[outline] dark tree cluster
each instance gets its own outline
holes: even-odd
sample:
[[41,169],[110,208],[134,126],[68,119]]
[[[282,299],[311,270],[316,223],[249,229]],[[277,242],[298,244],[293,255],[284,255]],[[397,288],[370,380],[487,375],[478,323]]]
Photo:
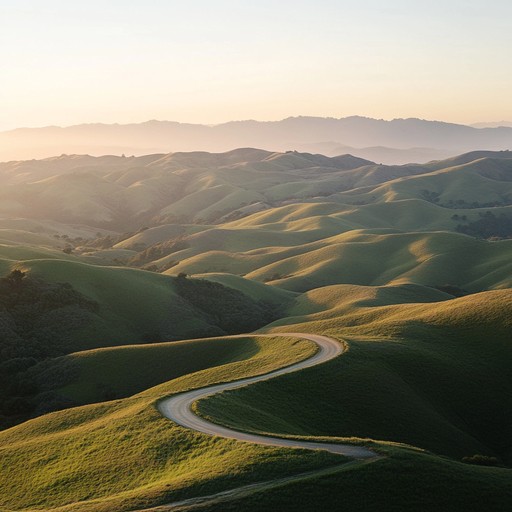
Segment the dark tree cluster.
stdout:
[[259,328],[276,319],[276,313],[268,304],[254,300],[239,291],[208,280],[188,278],[186,274],[179,274],[175,282],[178,293],[195,308],[201,311],[211,325],[219,329],[218,334],[234,334],[250,332]]
[[145,265],[153,261],[158,260],[176,252],[183,250],[189,247],[190,245],[185,236],[183,235],[170,240],[153,245],[143,250],[129,260],[128,259],[127,265],[146,268]]
[[489,211],[479,214],[480,217],[475,221],[464,224],[460,224],[456,227],[457,231],[477,238],[488,239],[503,239],[512,238],[512,218],[502,213],[498,216]]
[[473,209],[488,208],[502,206],[506,206],[511,204],[509,200],[494,201],[482,203],[476,201],[468,202],[462,199],[456,200],[449,199],[446,204],[441,206],[453,209]]
[[440,194],[438,192],[430,191],[425,189],[421,191],[421,197],[425,200],[429,202],[435,203],[439,203],[439,198]]
[[502,206],[506,206],[512,204],[509,198],[505,198],[499,201],[494,201],[482,203],[477,201],[473,201],[469,202],[463,199],[452,200],[454,199],[448,199],[446,203],[440,203],[440,193],[423,189],[420,193],[420,197],[425,200],[443,207],[453,209],[471,209],[488,208]]
[[0,428],[15,423],[18,417],[29,414],[34,406],[30,398],[38,391],[35,383],[28,377],[27,370],[43,359],[63,354],[69,337],[72,332],[85,326],[97,310],[98,305],[75,290],[67,283],[51,283],[27,275],[19,270],[14,270],[8,275],[0,279]]

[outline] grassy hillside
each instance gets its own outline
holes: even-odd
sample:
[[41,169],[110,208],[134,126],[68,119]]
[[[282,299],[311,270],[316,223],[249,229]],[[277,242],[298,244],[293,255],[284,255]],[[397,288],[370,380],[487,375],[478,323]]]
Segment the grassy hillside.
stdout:
[[34,398],[39,407],[39,412],[52,410],[52,404],[64,403],[76,406],[131,396],[164,382],[204,369],[251,357],[258,352],[258,347],[253,338],[210,338],[206,340],[191,340],[176,342],[103,348],[75,353],[42,362],[30,369],[29,374],[39,387],[41,393]]
[[[443,232],[419,233],[402,233],[383,230],[354,230],[314,242],[287,247],[268,247],[241,252],[230,252],[223,250],[210,250],[184,259],[165,273],[174,274],[181,272],[193,273],[227,272],[244,274],[250,279],[271,284],[291,291],[300,292],[337,283],[347,283],[365,285],[378,285],[402,283],[413,283],[431,286],[451,284],[473,291],[510,286],[510,257],[512,246],[509,240],[493,242],[479,240],[459,234]],[[185,251],[179,251],[174,257],[185,256]]]
[[133,158],[72,156],[38,161],[8,163],[0,165],[0,180],[2,184],[0,215],[12,219],[24,217],[27,230],[33,229],[29,222],[47,218],[45,230],[64,235],[66,224],[82,224],[89,227],[81,232],[90,237],[93,229],[109,228],[119,232],[169,223],[215,223],[246,216],[251,204],[259,204],[258,209],[268,210],[288,203],[328,201],[339,204],[339,212],[345,212],[347,205],[365,205],[415,199],[428,202],[449,209],[473,209],[511,205],[511,160],[505,152],[472,153],[455,159],[422,165],[384,166],[348,156],[331,158],[305,153],[270,153],[263,151],[241,149],[224,154],[180,153]]
[[[73,511],[111,511],[130,510],[175,499],[228,489],[238,483],[247,483],[278,475],[298,473],[310,469],[343,462],[344,458],[319,452],[315,453],[258,446],[198,434],[180,427],[163,418],[155,409],[155,401],[170,394],[210,383],[268,371],[310,355],[314,349],[310,342],[283,338],[265,339],[246,340],[253,357],[236,363],[241,354],[237,346],[238,340],[232,344],[235,362],[231,362],[227,351],[222,365],[178,378],[130,398],[50,414],[0,433],[0,508],[21,510],[43,509],[50,510],[64,506]],[[220,363],[215,356],[208,364]],[[118,381],[126,380],[127,375]]]
[[[214,271],[244,273],[255,271],[255,266],[237,265],[232,261],[250,251],[310,244],[330,244],[329,239],[341,233],[360,229],[411,232],[460,231],[479,238],[512,237],[512,215],[511,160],[506,152],[477,152],[456,158],[424,165],[382,166],[348,156],[331,158],[305,153],[271,153],[257,150],[243,149],[224,154],[182,153],[134,158],[99,158],[71,156],[48,160],[3,164],[0,169],[0,180],[4,184],[1,216],[5,244],[62,249],[68,245],[77,256],[84,255],[93,263],[105,265],[125,264],[164,272],[181,264],[179,271],[200,272]],[[209,253],[226,265],[211,261],[198,263],[193,259]]]
[[207,274],[199,274],[194,277],[220,283],[225,286],[238,290],[254,300],[261,301],[279,308],[280,314],[284,314],[284,308],[294,300],[297,294],[292,292],[275,287],[269,286],[263,283],[227,273],[209,273]]
[[[3,508],[20,510],[38,508],[51,509],[68,504],[66,510],[91,511],[131,510],[190,497],[210,494],[255,481],[264,481],[340,463],[337,456],[261,447],[195,434],[166,422],[151,406],[157,397],[211,382],[267,370],[311,353],[311,344],[289,340],[266,340],[254,339],[184,342],[180,348],[188,361],[201,343],[201,354],[208,343],[224,343],[227,350],[223,366],[182,377],[127,399],[47,415],[0,434],[2,469]],[[414,340],[415,328],[424,336],[421,322],[438,327],[453,322],[459,341],[478,326],[483,333],[490,329],[481,319],[499,320],[501,307],[510,310],[509,292],[489,292],[484,299],[470,302],[473,296],[431,305],[381,306],[386,303],[411,301],[425,292],[421,289],[361,289],[356,299],[345,290],[346,299],[336,303],[333,296],[323,301],[331,310],[302,318],[310,328],[351,332],[350,351],[324,367],[308,369],[322,374],[296,374],[297,382],[289,389],[291,375],[236,391],[245,395],[237,416],[248,421],[265,421],[265,429],[302,435],[325,435],[326,429],[338,430],[343,418],[363,422],[374,417],[374,425],[408,429],[414,421],[406,414],[399,418],[392,415],[418,391],[412,407],[423,401],[429,415],[421,417],[427,438],[438,420],[431,405],[446,405],[452,398],[445,387],[425,396],[416,385],[427,375],[429,386],[434,389],[445,365],[450,367],[450,386],[471,396],[471,402],[462,402],[457,414],[466,407],[476,414],[479,396],[473,396],[476,386],[488,385],[481,373],[474,373],[475,387],[459,386],[452,370],[475,370],[474,352],[483,339],[471,339],[465,348],[470,350],[461,365],[449,357],[453,351],[462,352],[451,342],[441,352],[437,349],[447,343],[444,328],[428,342]],[[240,501],[212,506],[209,510],[256,510],[260,507],[315,510],[319,504],[329,509],[340,496],[355,507],[363,496],[367,510],[406,510],[415,505],[431,510],[463,504],[469,511],[485,502],[488,510],[501,510],[512,502],[509,469],[481,468],[401,448],[380,445],[388,457],[369,464],[350,466],[333,474],[266,491]],[[151,351],[172,351],[171,344],[161,348],[133,347],[97,351],[77,356],[98,360],[108,361],[115,350],[129,367],[116,373],[113,378],[117,385],[130,387],[131,371],[144,378],[137,360],[154,361]],[[251,396],[262,386],[272,385],[271,394],[265,393],[265,402],[252,403]],[[508,324],[494,334],[504,350],[508,350]],[[483,449],[475,440],[464,434],[457,444],[467,443],[467,449]],[[355,324],[363,301],[374,301],[359,324]],[[361,339],[380,332],[380,341],[354,343],[356,331]],[[229,344],[234,347],[234,360],[243,355],[253,356],[247,361],[230,363]],[[299,403],[309,403],[307,408],[290,407],[290,395]],[[389,342],[401,332],[406,332],[411,339]],[[93,364],[92,380],[101,374],[101,365]],[[336,307],[346,308],[343,327]],[[431,291],[431,299],[448,298],[440,292]],[[211,365],[220,362],[211,350],[212,359],[204,362]],[[435,364],[421,371],[430,356]],[[339,388],[332,388],[332,381],[342,379]],[[486,363],[495,366],[498,355]],[[322,411],[329,406],[329,419]],[[440,374],[432,375],[432,368],[437,368]],[[461,333],[469,318],[474,319]],[[448,481],[451,493],[444,492]],[[405,316],[403,307],[412,310]],[[502,352],[502,365],[507,356]]]
[[13,162],[0,165],[0,180],[5,184],[0,197],[2,205],[0,214],[24,216],[30,218],[46,218],[56,221],[83,223],[101,228],[109,227],[115,230],[144,226],[148,220],[158,218],[160,223],[174,219],[215,220],[253,202],[263,202],[306,197],[326,193],[336,187],[334,175],[369,163],[349,156],[345,158],[330,158],[319,155],[270,153],[263,151],[242,149],[219,155],[204,153],[175,154],[133,158],[104,157],[100,158],[74,156],[27,162]]
[[[208,310],[196,303],[194,295],[181,288],[177,290],[175,278],[155,273],[120,267],[104,267],[82,263],[71,257],[67,259],[39,259],[22,261],[4,260],[6,269],[19,268],[33,276],[55,283],[70,283],[77,291],[98,304],[98,310],[89,323],[73,333],[69,339],[68,351],[146,341],[162,341],[189,338],[199,335],[210,335],[250,331],[270,321],[271,315],[267,319],[265,310],[259,303],[260,299],[252,299],[237,291],[237,307],[250,308],[254,314],[250,316],[239,311],[234,313],[229,301],[233,300],[233,292],[219,284],[217,288],[217,302]],[[190,286],[200,287],[200,281],[189,280]],[[26,256],[26,250],[19,255]]]
[[[335,436],[345,437],[356,436],[407,443],[458,459],[478,453],[496,456],[508,464],[512,464],[512,445],[505,433],[512,429],[512,401],[507,390],[512,384],[512,374],[509,363],[512,357],[512,345],[510,341],[512,294],[510,290],[488,292],[430,304],[406,303],[396,290],[355,289],[356,296],[347,289],[335,291],[328,288],[323,304],[329,310],[292,317],[278,323],[293,323],[285,328],[336,335],[348,340],[349,351],[343,356],[324,365],[238,390],[227,392],[199,402],[199,411],[215,420],[249,430],[296,435]],[[289,403],[290,395],[308,407],[297,409]],[[322,290],[316,290],[309,300],[322,295]],[[305,309],[300,306],[291,313],[299,313]]]
[[[126,395],[128,391],[116,385],[114,379],[115,372],[110,369],[110,377],[92,378],[88,373],[97,365],[107,368],[99,359],[89,357],[85,360],[94,361],[83,373],[75,357],[58,357],[79,350],[124,344],[128,341],[135,343],[159,342],[193,337],[197,335],[210,336],[251,332],[277,318],[284,307],[283,299],[292,300],[293,294],[273,293],[271,288],[264,294],[256,293],[265,286],[256,283],[244,285],[244,279],[238,278],[235,286],[224,286],[221,282],[181,277],[174,278],[138,270],[87,265],[76,261],[54,260],[32,260],[14,263],[18,268],[0,279],[0,430],[46,412]],[[151,354],[157,360],[160,348],[149,351],[125,350],[104,353],[113,355],[107,360],[114,368],[130,359],[128,354]],[[167,374],[154,371],[151,378],[140,378],[135,387],[138,391],[164,381]],[[136,366],[144,361],[143,357],[132,361],[131,374],[137,376]],[[62,392],[58,389],[75,383],[75,390]],[[185,359],[182,364],[184,372],[190,367]],[[244,289],[253,290],[249,296],[244,293]],[[170,358],[162,357],[160,365]]]
[[509,509],[512,504],[511,470],[496,468],[486,468],[464,464],[422,453],[386,448],[387,457],[370,464],[353,466],[349,465],[330,475],[305,479],[283,486],[272,488],[234,500],[217,502],[197,509],[203,511],[231,511],[252,512],[267,510],[315,512],[319,510],[338,510],[341,502],[346,509],[374,512],[392,512],[418,510],[423,512],[454,511],[460,510],[478,512],[484,509],[497,512]]
[[175,292],[171,279],[155,274],[131,269],[100,267],[72,261],[54,260],[34,260],[20,263],[19,266],[30,273],[52,282],[70,282],[76,290],[100,304],[100,309],[96,321],[81,332],[77,332],[75,340],[71,347],[76,350],[108,345],[123,344],[127,342],[164,340],[168,336],[176,337],[185,336],[195,328],[199,329],[206,324]]
[[[0,290],[0,357],[0,378],[11,402],[0,407],[24,423],[0,432],[0,511],[123,512],[232,489],[245,484],[267,482],[256,496],[247,491],[241,501],[206,503],[202,510],[334,510],[341,503],[356,510],[507,510],[512,507],[512,445],[506,434],[512,430],[512,346],[510,342],[512,299],[512,161],[508,152],[477,152],[423,165],[385,166],[346,155],[332,158],[306,153],[242,149],[220,154],[198,152],[125,158],[77,156],[0,164],[0,277],[18,268],[41,285],[24,293],[11,289]],[[349,350],[329,363],[209,398],[195,405],[201,414],[244,430],[321,439],[347,439],[368,444],[386,456],[363,464],[325,454],[250,445],[194,433],[162,418],[154,404],[171,393],[275,369],[313,354],[314,346],[306,341],[227,336],[253,332],[311,332],[343,339]],[[483,461],[505,467],[479,467],[461,461],[476,454],[493,458]],[[274,480],[316,469],[323,472],[279,485]],[[46,339],[52,352],[41,352]],[[19,404],[33,407],[20,413]]]

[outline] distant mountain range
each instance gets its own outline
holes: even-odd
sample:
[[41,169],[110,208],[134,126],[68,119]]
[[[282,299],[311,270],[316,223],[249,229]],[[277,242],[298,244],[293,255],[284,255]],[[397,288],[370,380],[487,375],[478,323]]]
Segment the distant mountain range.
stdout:
[[472,126],[416,119],[395,119],[390,121],[355,116],[344,118],[292,117],[280,121],[264,122],[250,120],[230,122],[213,126],[165,121],[152,121],[136,124],[86,124],[67,127],[21,128],[0,133],[0,161],[41,158],[63,154],[84,154],[97,155],[114,154],[141,155],[151,153],[166,153],[180,151],[199,151],[222,152],[241,147],[256,147],[279,151],[293,150],[322,153],[331,156],[349,153],[359,157],[388,164],[399,164],[413,162],[422,163],[436,159],[441,159],[472,150],[504,150],[512,147],[512,126],[501,126],[504,122]]
[[487,128],[508,127],[512,127],[512,121],[500,121],[498,122],[481,122],[472,124],[471,126],[475,128]]

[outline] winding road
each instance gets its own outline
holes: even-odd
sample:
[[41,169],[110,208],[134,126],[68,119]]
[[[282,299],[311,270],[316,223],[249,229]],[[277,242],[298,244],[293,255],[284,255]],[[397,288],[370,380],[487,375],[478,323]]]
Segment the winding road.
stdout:
[[267,335],[252,335],[250,336],[269,337],[284,336],[310,340],[317,344],[319,349],[312,357],[286,367],[264,374],[230,382],[213,385],[193,390],[172,396],[159,402],[158,408],[162,415],[180,425],[206,434],[253,443],[271,446],[315,450],[325,450],[329,452],[343,455],[357,459],[369,459],[377,457],[376,453],[367,448],[352,445],[296,440],[241,432],[224,426],[218,425],[196,415],[192,409],[192,404],[196,401],[224,391],[243,387],[250,384],[263,381],[324,363],[342,354],[344,350],[342,344],[335,340],[326,336],[301,333],[275,333]]

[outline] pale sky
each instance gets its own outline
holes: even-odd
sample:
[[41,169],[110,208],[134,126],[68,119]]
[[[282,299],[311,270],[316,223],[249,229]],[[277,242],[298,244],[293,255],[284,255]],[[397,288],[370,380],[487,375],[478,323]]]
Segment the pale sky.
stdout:
[[359,115],[379,118],[416,117],[466,123],[512,119],[512,3],[508,0],[231,0],[86,0],[0,0],[0,130],[24,126],[69,125],[87,122],[137,122],[153,119],[211,123],[243,119],[274,120],[297,115],[341,117]]

